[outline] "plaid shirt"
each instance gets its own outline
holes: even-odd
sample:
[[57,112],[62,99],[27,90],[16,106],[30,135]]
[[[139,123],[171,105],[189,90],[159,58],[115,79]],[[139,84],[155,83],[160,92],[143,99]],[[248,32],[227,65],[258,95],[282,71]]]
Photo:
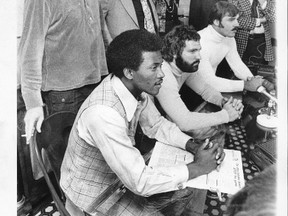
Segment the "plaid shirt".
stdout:
[[[229,0],[229,2],[235,5],[240,11],[239,23],[240,27],[237,32],[235,36],[235,37],[237,44],[237,48],[240,56],[242,57],[246,49],[247,44],[249,35],[249,32],[255,28],[256,26],[256,19],[251,17],[251,4],[249,0]],[[275,1],[273,0],[267,0],[267,5],[265,9],[263,10],[258,3],[258,7],[259,11],[261,17],[265,16],[267,20],[268,21],[263,24],[263,27],[264,25],[266,46],[265,53],[264,57],[266,61],[273,61],[274,59],[274,55],[272,47],[271,38],[271,34],[270,30],[269,23],[274,23],[275,21]]]

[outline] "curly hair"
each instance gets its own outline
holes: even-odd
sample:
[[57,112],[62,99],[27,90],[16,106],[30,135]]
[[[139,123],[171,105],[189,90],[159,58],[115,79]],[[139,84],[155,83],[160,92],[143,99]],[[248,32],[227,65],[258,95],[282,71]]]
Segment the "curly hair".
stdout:
[[208,24],[213,24],[214,19],[215,20],[219,20],[221,22],[223,17],[227,15],[232,16],[230,17],[235,17],[239,12],[238,8],[233,4],[226,1],[220,1],[216,3],[215,3],[210,12],[208,20]]
[[181,55],[185,46],[185,42],[191,40],[195,41],[199,41],[200,40],[200,36],[197,32],[193,26],[178,25],[180,26],[175,26],[171,31],[166,34],[163,40],[164,45],[161,51],[163,59],[164,59],[168,62],[172,62],[175,55]]
[[129,30],[122,33],[115,38],[110,44],[107,49],[106,57],[107,59],[107,63],[109,71],[118,77],[123,77],[123,72],[124,68],[131,69],[137,71],[139,67],[143,61],[143,57],[142,52],[150,52],[161,51],[162,45],[162,41],[160,37],[155,34],[149,32],[145,30],[135,29],[133,30]]

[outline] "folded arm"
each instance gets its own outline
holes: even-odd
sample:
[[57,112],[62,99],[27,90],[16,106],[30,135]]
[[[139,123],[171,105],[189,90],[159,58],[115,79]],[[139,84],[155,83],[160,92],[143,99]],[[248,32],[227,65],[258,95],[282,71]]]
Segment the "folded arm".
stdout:
[[[193,112],[188,109],[183,101],[180,96],[176,81],[174,83],[164,78],[159,94],[155,96],[164,110],[170,119],[183,131],[189,132],[188,131],[201,128],[220,124],[228,122],[229,118],[227,112],[223,110],[213,113],[201,113]],[[201,94],[206,96],[204,97],[212,102],[214,100],[208,97],[208,95],[204,94],[208,92],[198,90],[203,93]],[[222,100],[222,96],[217,94],[219,98],[217,101],[217,98],[214,102]]]
[[199,65],[199,73],[202,77],[208,84],[212,86],[217,90],[221,92],[232,92],[243,91],[244,85],[244,81],[242,80],[233,80],[220,77],[216,76],[216,72],[213,68],[209,59],[207,57],[206,59],[204,54],[201,54],[202,58]]

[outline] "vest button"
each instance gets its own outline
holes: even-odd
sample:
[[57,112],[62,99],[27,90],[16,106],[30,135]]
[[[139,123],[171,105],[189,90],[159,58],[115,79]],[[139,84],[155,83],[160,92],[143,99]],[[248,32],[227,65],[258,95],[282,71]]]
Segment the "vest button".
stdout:
[[60,100],[64,103],[65,102],[65,98],[63,98]]

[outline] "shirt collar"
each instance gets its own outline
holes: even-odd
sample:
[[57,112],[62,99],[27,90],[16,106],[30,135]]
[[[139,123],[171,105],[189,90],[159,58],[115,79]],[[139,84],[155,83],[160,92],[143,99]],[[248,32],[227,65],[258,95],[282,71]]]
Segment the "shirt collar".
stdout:
[[127,120],[130,122],[132,119],[136,110],[138,102],[135,98],[118,77],[114,75],[111,80],[113,89],[114,89],[119,98],[122,103],[125,110],[127,116]]

